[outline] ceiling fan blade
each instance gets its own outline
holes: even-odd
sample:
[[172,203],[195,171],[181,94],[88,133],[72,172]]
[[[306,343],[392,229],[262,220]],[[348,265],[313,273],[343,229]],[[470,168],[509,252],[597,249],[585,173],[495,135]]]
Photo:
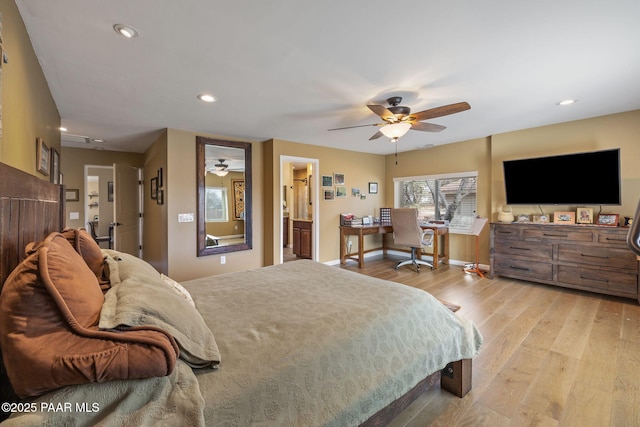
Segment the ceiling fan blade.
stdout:
[[377,139],[383,136],[383,133],[380,131],[379,131],[371,137],[368,139],[371,140]]
[[370,111],[372,111],[386,121],[394,121],[392,122],[398,121],[396,117],[392,112],[382,105],[372,104],[374,105],[368,105],[366,106],[372,110]]
[[360,125],[344,127],[329,129],[329,131],[340,130],[355,128],[364,127],[376,126],[380,126],[384,124],[368,124],[366,125]]
[[439,125],[430,123],[414,122],[410,130],[426,131],[429,132],[439,132],[445,129],[447,127]]
[[466,102],[460,102],[452,104],[434,108],[415,113],[409,116],[413,118],[417,121],[420,121],[444,116],[449,115],[468,110],[472,107]]

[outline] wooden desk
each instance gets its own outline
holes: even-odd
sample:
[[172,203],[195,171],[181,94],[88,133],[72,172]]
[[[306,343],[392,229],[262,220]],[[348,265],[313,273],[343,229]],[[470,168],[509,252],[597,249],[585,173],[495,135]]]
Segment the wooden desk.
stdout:
[[[382,249],[384,258],[387,254],[387,240],[386,235],[393,232],[392,226],[372,225],[370,226],[340,226],[340,260],[341,264],[346,264],[347,259],[357,260],[359,268],[364,268],[364,253]],[[440,261],[444,264],[448,264],[449,258],[449,238],[448,227],[436,224],[428,225],[425,224],[420,226],[424,229],[433,229],[435,234],[433,241],[433,263],[434,269],[437,269]],[[382,248],[377,248],[364,251],[364,235],[373,235],[382,234]],[[347,254],[346,247],[346,236],[358,236],[358,250],[357,254]],[[443,253],[440,257],[439,250],[439,240],[438,236],[443,236]],[[421,252],[419,249],[417,257],[421,258]]]

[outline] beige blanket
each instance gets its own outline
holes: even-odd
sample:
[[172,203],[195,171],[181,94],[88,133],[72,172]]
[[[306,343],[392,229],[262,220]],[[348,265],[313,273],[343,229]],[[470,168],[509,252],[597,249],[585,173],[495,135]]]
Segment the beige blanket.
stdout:
[[[421,379],[445,366],[448,362],[476,356],[483,338],[473,324],[452,313],[430,295],[420,290],[309,261],[298,261],[278,266],[194,280],[183,284],[190,292],[204,320],[215,336],[222,360],[217,370],[193,370],[179,360],[173,374],[164,378],[74,386],[44,396],[35,402],[88,402],[97,404],[101,410],[92,414],[80,413],[80,425],[129,425],[288,426],[356,426],[416,385]],[[25,425],[57,424],[60,420],[69,419],[70,414],[39,411],[21,418]]]

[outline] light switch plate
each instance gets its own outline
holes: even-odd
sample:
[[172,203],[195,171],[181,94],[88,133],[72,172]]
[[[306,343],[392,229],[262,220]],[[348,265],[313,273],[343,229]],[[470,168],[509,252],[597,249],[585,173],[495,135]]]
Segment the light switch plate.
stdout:
[[178,214],[178,222],[181,223],[190,222],[194,222],[194,214],[192,213],[180,213],[182,214]]

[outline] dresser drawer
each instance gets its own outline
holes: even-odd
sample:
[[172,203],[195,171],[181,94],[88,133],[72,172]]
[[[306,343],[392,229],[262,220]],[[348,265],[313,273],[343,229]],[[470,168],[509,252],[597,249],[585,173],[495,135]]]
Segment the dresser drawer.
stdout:
[[637,260],[633,253],[627,249],[597,246],[558,244],[558,261],[609,267],[616,268],[620,268],[633,270],[637,272]]
[[594,242],[594,233],[588,230],[575,230],[575,231],[563,229],[554,230],[553,227],[547,227],[543,229],[530,229],[524,230],[524,239],[532,241],[555,242],[560,242],[564,241],[573,242]]
[[558,281],[564,283],[590,288],[608,293],[612,291],[616,294],[626,294],[635,298],[637,294],[638,278],[637,274],[615,271],[592,269],[584,267],[575,267],[560,265],[558,268]]
[[494,243],[495,253],[498,253],[502,255],[523,256],[534,258],[552,260],[553,248],[552,244],[532,242],[508,240],[496,239]]
[[494,229],[494,233],[495,239],[522,240],[520,228],[512,226],[496,224]]
[[539,262],[532,262],[527,260],[511,258],[510,260],[507,256],[502,256],[494,261],[494,273],[509,277],[528,278],[545,281],[551,281],[553,278],[553,267],[551,263]]
[[598,243],[617,246],[626,247],[626,243],[628,231],[616,230],[602,230],[598,232],[597,239]]

